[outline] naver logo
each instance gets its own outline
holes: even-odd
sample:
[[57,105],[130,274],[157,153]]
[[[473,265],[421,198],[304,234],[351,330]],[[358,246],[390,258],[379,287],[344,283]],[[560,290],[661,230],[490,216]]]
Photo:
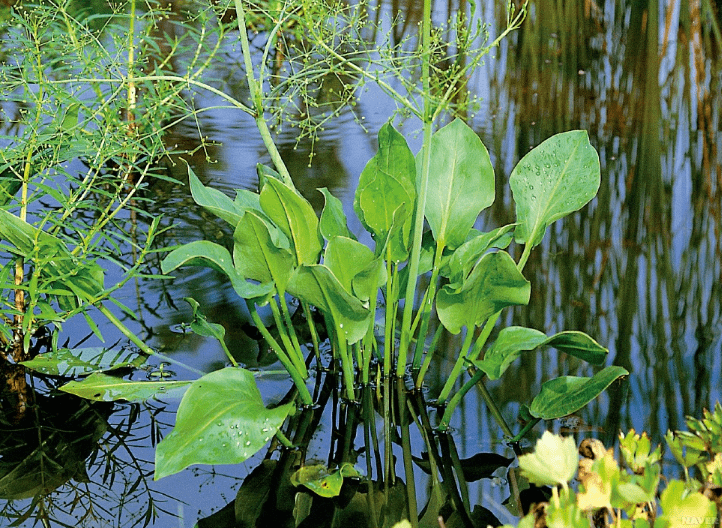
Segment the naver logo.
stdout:
[[695,526],[714,525],[716,521],[716,517],[712,516],[680,516],[680,524],[687,526]]

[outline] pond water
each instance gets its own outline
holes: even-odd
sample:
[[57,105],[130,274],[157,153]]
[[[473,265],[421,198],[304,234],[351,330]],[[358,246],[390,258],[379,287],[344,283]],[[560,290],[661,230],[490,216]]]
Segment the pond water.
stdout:
[[[585,331],[610,350],[608,363],[624,366],[631,374],[579,413],[577,429],[612,443],[619,429],[647,430],[658,443],[667,429],[683,428],[684,415],[697,415],[721,398],[722,346],[722,71],[722,43],[693,9],[700,2],[632,1],[565,2],[533,0],[523,27],[508,37],[467,82],[482,103],[466,117],[489,150],[496,170],[497,200],[478,222],[480,227],[494,227],[514,221],[507,176],[521,156],[554,133],[578,128],[587,130],[602,162],[602,184],[597,198],[581,212],[554,225],[524,270],[533,287],[529,306],[515,311],[510,321],[549,333],[564,330]],[[153,441],[158,429],[169,433],[175,402],[117,407],[109,422],[116,428],[106,433],[89,475],[94,483],[66,486],[41,504],[78,517],[84,501],[118,519],[116,526],[130,526],[144,515],[152,497],[163,510],[152,526],[187,527],[232,501],[243,477],[255,466],[252,460],[241,466],[196,467],[153,483],[152,478]],[[259,364],[259,346],[247,333],[248,312],[221,276],[200,268],[176,272],[176,281],[136,281],[119,292],[118,298],[140,315],[137,322],[125,320],[131,329],[163,353],[206,372],[223,367],[227,360],[217,342],[181,331],[193,314],[182,298],[195,297],[209,319],[226,327],[226,342],[237,360],[252,368]],[[299,190],[320,210],[324,199],[315,189],[326,186],[343,201],[348,218],[354,218],[351,200],[359,174],[376,149],[376,133],[394,111],[393,104],[371,88],[324,127],[313,146],[284,129],[277,143]],[[243,113],[220,110],[199,114],[198,123],[176,126],[167,141],[184,146],[198,144],[198,129],[213,143],[187,159],[202,182],[225,192],[256,186],[256,162],[269,162],[253,120]],[[488,385],[509,418],[538,392],[543,381],[556,376],[590,374],[590,369],[552,351],[518,360],[501,381]],[[177,225],[162,242],[169,245],[203,238],[229,240],[221,221],[194,208],[186,187],[163,184],[153,187],[156,214]],[[452,423],[462,458],[483,450],[510,455],[481,401],[467,397]],[[473,487],[472,503],[485,505],[504,522],[513,521],[500,505],[507,493],[499,481]],[[446,377],[460,343],[450,337],[433,363],[427,389],[433,394]],[[479,1],[480,18],[490,23],[493,35],[504,22],[504,2]],[[265,399],[276,402],[290,386],[284,376],[268,375],[261,384]],[[239,100],[245,96],[243,74],[235,64],[223,64],[225,83]],[[402,9],[409,21],[419,20],[418,2],[380,2],[380,10]],[[420,143],[418,122],[397,120],[415,152]],[[438,0],[434,16],[441,18],[459,3]],[[80,321],[64,328],[70,335],[85,336],[90,330]],[[120,338],[110,324],[100,324],[108,345]],[[106,471],[118,475],[112,485],[99,483]],[[173,168],[176,178],[187,181],[182,163]],[[195,376],[172,366],[182,380]],[[196,101],[199,106],[215,104],[210,99]],[[558,429],[566,424],[549,423],[544,426]],[[13,506],[21,512],[27,502]]]

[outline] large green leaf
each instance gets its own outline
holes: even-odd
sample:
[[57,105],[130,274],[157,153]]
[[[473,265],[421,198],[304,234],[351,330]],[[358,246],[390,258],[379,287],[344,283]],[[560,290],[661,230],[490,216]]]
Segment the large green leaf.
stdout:
[[92,401],[114,401],[123,400],[131,402],[138,401],[144,401],[152,398],[178,395],[175,389],[184,389],[192,383],[188,381],[131,381],[99,372],[95,372],[86,378],[79,381],[72,381],[59,388],[63,391]]
[[280,292],[284,292],[293,267],[293,256],[288,249],[278,248],[273,242],[267,225],[259,216],[249,211],[240,221],[234,232],[234,243],[233,257],[236,268],[244,277],[264,283],[274,282]]
[[235,227],[238,223],[249,207],[254,205],[252,200],[245,203],[243,198],[249,199],[246,193],[242,198],[237,197],[235,201],[220,191],[203,185],[190,167],[188,165],[189,184],[192,196],[195,202],[209,212],[228,222],[231,226]]
[[97,371],[107,371],[125,367],[139,367],[145,362],[145,358],[137,353],[123,350],[111,350],[100,347],[89,347],[91,348],[72,349],[62,348],[57,350],[39,354],[31,360],[20,362],[23,366],[46,375],[57,376],[75,377]]
[[484,255],[466,280],[460,285],[446,285],[439,290],[436,299],[437,312],[440,320],[447,330],[456,335],[464,325],[470,329],[481,324],[490,316],[505,307],[512,305],[523,305],[528,303],[530,294],[530,284],[517,269],[513,260],[506,252],[500,251]]
[[186,244],[168,254],[161,263],[162,273],[167,274],[181,266],[200,266],[212,268],[223,273],[230,279],[232,286],[238,295],[243,298],[263,297],[273,290],[273,285],[269,283],[265,284],[256,284],[248,282],[233,266],[233,260],[228,250],[216,243],[200,240]]
[[296,297],[316,307],[323,312],[331,315],[334,322],[343,335],[338,337],[345,338],[351,345],[361,339],[367,332],[372,320],[368,304],[364,302],[347,292],[339,280],[326,265],[304,265],[296,269],[289,282],[288,291]]
[[193,464],[237,464],[246,460],[266,445],[295,407],[290,403],[270,409],[266,408],[251,372],[240,368],[226,368],[206,375],[194,382],[185,394],[178,409],[175,428],[157,445],[155,479],[174,474]]
[[[395,222],[402,226],[397,235],[389,241],[393,260],[404,260],[408,254],[412,215],[416,197],[415,183],[416,169],[414,157],[403,136],[395,130],[391,124],[387,122],[378,132],[379,150],[367,164],[361,173],[354,199],[354,209],[362,224],[374,237],[379,247],[389,234]],[[396,211],[404,204],[404,216],[395,218]]]
[[[460,118],[439,130],[431,138],[430,167],[425,215],[437,242],[453,249],[464,243],[469,232],[481,211],[492,204],[495,196],[494,183],[494,173],[488,152],[477,135]],[[423,150],[418,155],[423,156]]]
[[486,353],[484,359],[474,362],[476,366],[485,372],[490,379],[494,380],[499,378],[516,358],[518,358],[522,351],[530,351],[543,346],[553,347],[561,351],[596,365],[603,363],[609,351],[583,332],[574,331],[564,331],[548,337],[543,333],[534,329],[516,326],[511,326],[501,330],[497,339]]
[[515,237],[518,242],[535,245],[540,243],[549,224],[579,209],[590,201],[597,193],[600,183],[600,164],[597,152],[590,144],[587,132],[578,130],[555,135],[543,142],[523,157],[514,169],[510,177],[510,185],[516,205],[517,219],[519,225],[515,230]]
[[260,193],[260,202],[264,212],[289,239],[295,256],[296,264],[313,264],[317,263],[322,247],[322,239],[318,229],[318,219],[311,204],[294,190],[283,183],[273,178],[268,178]]
[[559,418],[573,413],[585,406],[599,395],[613,382],[620,377],[628,375],[628,371],[621,366],[608,366],[590,378],[586,377],[565,376],[550,380],[544,383],[540,392],[534,399],[530,407],[530,412],[532,416],[546,420]]
[[348,228],[347,221],[343,208],[342,202],[330,193],[326,187],[317,189],[324,195],[325,201],[325,205],[320,218],[319,229],[323,237],[329,240],[335,236],[344,236],[350,238],[355,238]]

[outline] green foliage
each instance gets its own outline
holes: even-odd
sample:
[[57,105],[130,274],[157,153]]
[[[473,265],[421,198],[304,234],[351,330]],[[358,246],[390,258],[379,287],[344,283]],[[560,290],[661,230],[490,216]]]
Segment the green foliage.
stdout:
[[[702,419],[687,417],[688,431],[669,432],[666,439],[675,458],[684,468],[685,480],[669,479],[664,489],[658,494],[661,478],[661,450],[659,445],[653,449],[646,433],[638,434],[633,430],[620,434],[619,453],[627,469],[620,467],[611,450],[606,450],[599,440],[584,440],[579,448],[582,458],[577,456],[575,443],[571,437],[565,438],[546,432],[538,442],[533,453],[521,456],[519,460],[522,475],[531,482],[542,485],[563,486],[561,493],[555,487],[544,513],[547,526],[567,526],[680,527],[692,524],[713,524],[722,508],[719,498],[719,464],[722,441],[722,406],[717,402],[714,411],[704,410]],[[533,526],[535,517],[533,512],[520,520],[518,526]],[[687,471],[691,461],[699,470],[698,477],[692,477]],[[575,476],[579,484],[576,493],[571,485]],[[596,523],[589,524],[593,517]]]

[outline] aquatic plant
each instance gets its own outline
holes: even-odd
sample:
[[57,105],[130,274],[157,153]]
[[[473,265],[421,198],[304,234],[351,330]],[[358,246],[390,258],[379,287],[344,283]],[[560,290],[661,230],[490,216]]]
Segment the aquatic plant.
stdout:
[[[684,471],[684,480],[669,478],[660,494],[662,454],[660,445],[653,449],[646,433],[638,434],[633,430],[619,435],[619,463],[612,452],[596,439],[583,439],[578,450],[573,438],[563,438],[547,432],[537,442],[534,452],[520,456],[519,463],[524,485],[548,486],[549,500],[540,502],[519,522],[518,527],[532,527],[543,521],[547,526],[561,525],[583,528],[606,526],[636,527],[640,526],[671,527],[691,525],[715,524],[722,504],[722,469],[720,465],[722,429],[722,407],[718,402],[713,411],[704,410],[702,419],[687,417],[687,431],[669,431],[665,438],[671,454]],[[694,466],[697,470],[697,476],[691,476],[689,470]],[[574,479],[579,484],[575,487],[569,486]]]

